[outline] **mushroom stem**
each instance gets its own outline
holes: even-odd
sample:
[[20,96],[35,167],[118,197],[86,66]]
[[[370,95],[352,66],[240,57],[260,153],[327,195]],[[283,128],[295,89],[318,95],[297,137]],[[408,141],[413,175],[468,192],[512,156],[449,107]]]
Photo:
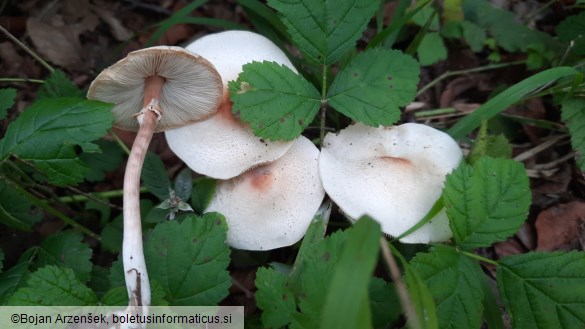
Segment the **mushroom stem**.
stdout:
[[[141,172],[147,150],[160,115],[157,96],[151,98],[150,103],[140,113],[138,118],[141,124],[131,150],[128,160],[124,178],[124,186],[123,209],[124,219],[123,260],[126,283],[130,306],[150,306],[151,296],[149,281],[143,251],[140,206],[139,201]],[[145,87],[145,95],[148,88]]]

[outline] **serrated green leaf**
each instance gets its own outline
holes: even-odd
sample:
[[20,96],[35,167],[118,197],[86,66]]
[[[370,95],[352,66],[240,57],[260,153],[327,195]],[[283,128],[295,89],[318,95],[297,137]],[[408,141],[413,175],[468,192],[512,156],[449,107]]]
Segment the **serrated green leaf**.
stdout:
[[216,213],[209,213],[201,217],[187,215],[181,223],[170,221],[157,225],[146,240],[144,250],[150,278],[161,283],[166,293],[167,300],[173,305],[215,305],[228,295],[228,289],[231,285],[231,277],[226,269],[230,261],[230,250],[226,243],[226,235],[227,227],[224,217]]
[[556,30],[559,39],[562,41],[569,42],[573,40],[574,44],[571,50],[579,55],[585,55],[585,11],[581,11],[579,14],[570,16],[568,17],[557,25]]
[[169,199],[169,194],[171,183],[165,166],[159,156],[151,152],[147,152],[141,174],[141,179],[144,184],[151,193],[161,200]]
[[496,291],[493,287],[488,280],[493,280],[495,286],[495,280],[492,279],[486,276],[482,276],[480,279],[481,284],[484,298],[483,300],[484,312],[484,318],[487,325],[489,329],[505,329],[505,326],[503,322],[501,310],[495,295]]
[[193,180],[193,185],[191,195],[191,204],[194,212],[198,214],[202,214],[209,204],[212,198],[215,193],[216,187],[216,180],[211,178],[205,177],[199,177]]
[[74,272],[69,268],[61,268],[53,265],[49,265],[38,270],[30,275],[26,286],[17,290],[8,300],[8,304],[12,305],[33,306],[84,306],[95,305],[97,302],[97,298],[93,291],[79,281]]
[[538,73],[508,88],[485,103],[471,114],[460,120],[448,130],[448,134],[457,139],[462,137],[479,126],[483,120],[487,120],[504,110],[513,104],[519,101],[524,97],[542,86],[563,77],[573,76],[578,73],[574,68],[568,67],[556,67]]
[[362,217],[356,223],[349,234],[333,273],[329,290],[324,307],[321,328],[339,328],[343,327],[356,328],[372,328],[371,322],[365,322],[370,315],[368,292],[371,275],[378,258],[379,244],[381,233],[380,224],[369,217]]
[[454,236],[455,241],[458,246],[465,249],[472,249],[490,245],[495,242],[503,240],[515,233],[526,219],[531,199],[528,178],[522,164],[509,160],[484,157],[477,161],[473,167],[463,164],[447,177],[443,197],[446,210]]
[[2,180],[0,180],[0,200],[3,200],[0,204],[0,223],[13,228],[21,230],[29,230],[33,224],[41,220],[42,214],[27,198],[21,195]]
[[393,283],[386,282],[382,279],[376,277],[372,277],[369,285],[370,305],[372,316],[373,328],[391,328],[393,323],[397,321],[402,311],[398,297]]
[[266,61],[261,63],[255,62],[244,65],[243,70],[236,81],[229,81],[230,99],[234,102],[232,111],[239,114],[242,120],[249,123],[255,135],[270,140],[292,140],[300,135],[304,128],[308,126],[318,112],[320,104],[320,95],[313,85],[284,65]]
[[439,328],[459,328],[463,329],[480,328],[482,322],[483,308],[482,301],[483,295],[480,281],[483,275],[481,268],[477,263],[457,252],[454,248],[446,246],[435,246],[427,253],[419,253],[412,259],[410,263],[427,285],[436,303]]
[[63,71],[59,70],[55,70],[45,81],[37,93],[37,100],[52,98],[65,97],[73,97],[80,98],[84,96],[84,94],[72,81],[68,79]]
[[91,248],[86,244],[82,242],[83,238],[81,233],[73,231],[63,231],[46,238],[37,249],[37,258],[35,265],[39,268],[48,265],[64,266],[72,269],[81,282],[87,282],[90,278],[92,266],[91,260],[92,254]]
[[[102,297],[100,302],[105,306],[124,306],[128,305],[128,295],[126,286],[120,286],[109,289]],[[165,295],[165,291],[162,285],[155,280],[151,280],[151,306],[165,306],[170,304],[164,299]]]
[[105,174],[118,168],[122,162],[124,155],[123,150],[115,143],[110,141],[100,140],[95,142],[100,148],[101,152],[90,152],[92,153],[85,152],[80,154],[79,158],[90,168],[85,175],[85,179],[90,182],[98,182],[104,180]]
[[447,49],[441,36],[437,33],[426,33],[418,47],[417,52],[419,60],[421,66],[426,66],[434,64],[447,58]]
[[11,108],[13,106],[16,95],[16,89],[12,88],[4,88],[0,89],[0,120],[2,120],[6,118],[7,114],[7,110]]
[[78,157],[75,150],[76,145],[80,146],[86,152],[97,151],[99,147],[91,142],[106,134],[113,121],[113,116],[110,110],[112,105],[97,101],[72,98],[59,98],[37,101],[20,115],[9,127],[5,136],[0,142],[0,161],[14,155],[20,159],[31,163],[46,175],[49,182],[58,185],[75,184],[81,181],[88,169]]
[[101,298],[111,287],[110,283],[108,279],[109,269],[98,265],[94,265],[92,269],[91,276],[90,280],[87,285],[91,289],[95,292],[97,296]]
[[0,305],[6,305],[6,301],[13,293],[17,289],[24,286],[30,274],[29,270],[29,266],[28,262],[21,262],[14,266],[4,272],[0,273]]
[[176,195],[180,200],[185,201],[191,197],[193,184],[192,172],[190,168],[188,167],[181,170],[175,179],[174,186],[174,190]]
[[414,321],[418,322],[420,328],[429,329],[439,329],[437,315],[436,306],[429,288],[419,274],[404,258],[400,257],[404,270],[404,274],[403,278],[408,290],[408,294],[416,315],[416,319],[407,319],[412,328]]
[[269,0],[268,4],[279,12],[282,21],[286,26],[291,37],[301,52],[310,60],[317,63],[329,65],[334,63],[342,57],[344,53],[355,46],[355,42],[360,38],[368,23],[379,5],[377,0],[349,0],[327,1],[301,0]]
[[507,139],[501,134],[496,136],[488,135],[487,128],[487,121],[483,121],[468,158],[468,162],[472,165],[483,156],[487,156],[495,158],[499,158],[510,159],[512,154],[512,148]]
[[261,317],[264,327],[281,328],[291,322],[291,314],[295,312],[296,306],[294,295],[285,285],[286,276],[273,269],[267,268],[259,268],[256,274],[255,285],[258,289],[256,293],[256,302],[259,308],[263,310]]
[[461,23],[462,33],[466,43],[469,45],[472,51],[477,52],[481,51],[483,49],[485,41],[487,37],[484,29],[473,23],[468,21],[462,21]]
[[562,101],[562,119],[567,126],[571,136],[571,143],[573,148],[578,152],[577,163],[581,171],[585,172],[585,98],[570,98]]
[[572,252],[534,253],[510,256],[500,259],[497,269],[497,281],[500,294],[511,319],[513,328],[585,328],[585,252]]
[[398,51],[376,48],[357,55],[351,63],[339,73],[331,86],[327,95],[330,105],[338,111],[355,120],[371,126],[384,125],[391,125],[399,119],[400,115],[399,107],[406,105],[414,99],[418,82],[419,66],[413,58]]
[[110,222],[103,227],[101,234],[101,238],[100,242],[103,248],[108,251],[116,253],[121,251],[121,249],[123,238],[123,216],[121,215],[115,218]]

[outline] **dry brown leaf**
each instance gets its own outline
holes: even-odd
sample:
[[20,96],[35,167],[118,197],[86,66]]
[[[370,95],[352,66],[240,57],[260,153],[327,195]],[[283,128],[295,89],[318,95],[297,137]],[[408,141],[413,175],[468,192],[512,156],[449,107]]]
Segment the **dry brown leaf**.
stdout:
[[132,32],[127,29],[114,15],[113,13],[105,9],[94,6],[92,6],[92,10],[98,15],[100,19],[108,25],[112,34],[116,40],[121,41],[125,41],[129,40],[132,36]]
[[561,204],[541,212],[537,217],[535,225],[538,237],[537,246],[536,250],[544,250],[548,251],[561,249],[566,250],[578,246],[580,237],[580,228],[585,220],[585,202],[578,201],[574,201],[567,204]]

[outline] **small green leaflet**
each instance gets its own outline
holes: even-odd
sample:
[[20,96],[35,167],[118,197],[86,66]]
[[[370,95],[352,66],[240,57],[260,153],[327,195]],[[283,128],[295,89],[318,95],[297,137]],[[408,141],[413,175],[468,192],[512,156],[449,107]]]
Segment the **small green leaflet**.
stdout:
[[42,86],[37,93],[37,100],[62,97],[78,97],[80,98],[84,96],[84,94],[72,81],[68,79],[63,71],[59,70],[55,70],[45,81]]
[[27,198],[21,195],[12,187],[0,179],[0,199],[2,202],[0,205],[0,223],[13,228],[21,230],[29,230],[33,224],[41,220],[42,214]]
[[153,194],[162,201],[168,199],[171,185],[166,168],[159,156],[149,151],[146,155],[141,174],[141,180],[151,193]]
[[484,43],[487,37],[484,29],[473,23],[468,21],[462,21],[461,26],[463,34],[463,37],[467,43],[470,47],[472,51],[477,52],[481,51],[484,47]]
[[421,66],[426,66],[434,64],[447,58],[447,49],[441,36],[435,32],[430,33],[426,33],[418,47],[417,52],[419,60]]
[[481,281],[483,274],[481,268],[476,262],[461,254],[451,247],[438,245],[434,247],[427,253],[418,253],[411,261],[411,266],[416,270],[427,285],[436,303],[439,328],[462,329],[481,328],[483,307],[482,302],[483,295]]
[[391,125],[400,119],[400,107],[408,104],[415,98],[419,77],[419,65],[413,58],[399,51],[376,48],[364,52],[356,56],[352,62],[340,72],[332,84],[328,93],[329,104],[338,111],[355,120],[370,126]]
[[538,329],[559,328],[585,328],[585,252],[567,252],[537,253],[533,252],[527,254],[510,256],[500,259],[496,277],[500,294],[510,317],[514,328],[534,328]]
[[285,326],[290,323],[292,314],[296,311],[296,302],[293,294],[288,288],[285,282],[287,278],[284,274],[269,268],[259,268],[256,274],[255,284],[257,288],[256,297],[258,307],[264,311],[261,316],[262,322],[265,327],[279,328]]
[[77,156],[75,146],[79,145],[84,152],[96,152],[99,148],[91,142],[106,134],[113,121],[113,116],[110,110],[112,105],[97,101],[72,98],[57,98],[37,101],[20,115],[9,127],[4,138],[0,142],[0,161],[7,159],[10,155],[14,155],[23,160],[31,163],[46,175],[50,183],[57,185],[75,184],[81,181],[88,170],[86,166]]
[[40,269],[32,274],[28,280],[26,286],[17,290],[8,300],[8,305],[37,306],[83,306],[96,305],[97,298],[93,291],[79,281],[72,269],[50,265]]
[[13,106],[16,95],[16,89],[12,88],[3,88],[1,89],[0,90],[0,120],[2,120],[6,118],[7,114],[7,110]]
[[578,153],[577,164],[582,171],[585,172],[585,98],[570,98],[562,101],[562,119],[568,127],[571,137],[571,143],[573,147]]
[[377,277],[372,277],[370,283],[369,290],[370,302],[370,306],[372,314],[372,322],[374,328],[391,328],[393,323],[396,322],[402,313],[399,300],[396,291],[394,283],[389,283]]
[[284,65],[266,61],[261,63],[255,62],[245,65],[237,80],[229,82],[230,98],[234,103],[232,111],[244,121],[249,122],[255,135],[270,140],[292,140],[300,135],[304,128],[308,126],[318,112],[320,104],[320,95],[313,85]]
[[[127,289],[125,285],[112,288],[105,292],[100,301],[100,303],[106,306],[128,306],[128,296]],[[161,284],[156,281],[151,279],[151,306],[165,306],[170,304],[164,299],[165,295],[165,291]]]
[[337,61],[349,50],[355,46],[355,42],[362,36],[367,24],[379,6],[379,1],[371,0],[269,0],[267,4],[278,11],[294,42],[307,59],[320,64],[330,65]]
[[29,265],[27,261],[23,261],[1,273],[0,276],[0,305],[6,305],[6,301],[13,293],[17,289],[23,286],[28,278],[30,274],[28,269]]
[[227,270],[230,260],[230,250],[226,242],[227,226],[223,216],[216,213],[209,213],[200,218],[194,215],[186,215],[181,223],[174,221],[168,221],[157,225],[148,237],[144,247],[147,266],[150,277],[162,284],[166,294],[166,299],[172,305],[215,305],[228,295],[228,290],[231,285],[231,278]]
[[72,269],[81,282],[87,282],[90,278],[92,267],[91,257],[92,255],[92,249],[86,244],[82,242],[83,238],[81,233],[73,231],[63,231],[46,238],[37,249],[37,257],[35,265],[40,268],[49,265],[65,266]]
[[560,40],[567,42],[573,41],[574,44],[571,50],[572,51],[579,55],[585,55],[585,11],[581,11],[578,15],[569,16],[559,24],[556,28],[556,32]]
[[205,177],[199,177],[194,179],[191,193],[191,205],[195,213],[202,214],[209,204],[212,198],[215,193],[216,187],[216,180],[211,178]]
[[96,143],[102,151],[98,153],[94,152],[87,153],[87,152],[80,154],[79,158],[90,168],[85,177],[85,179],[91,182],[98,182],[104,180],[105,174],[118,168],[124,157],[124,152],[116,143],[104,140],[98,140]]
[[447,176],[443,197],[447,213],[456,244],[463,249],[472,249],[490,245],[495,242],[503,240],[516,232],[525,220],[531,200],[528,178],[525,172],[523,165],[512,160],[498,159],[483,157],[478,160],[473,167],[463,163],[459,168]]

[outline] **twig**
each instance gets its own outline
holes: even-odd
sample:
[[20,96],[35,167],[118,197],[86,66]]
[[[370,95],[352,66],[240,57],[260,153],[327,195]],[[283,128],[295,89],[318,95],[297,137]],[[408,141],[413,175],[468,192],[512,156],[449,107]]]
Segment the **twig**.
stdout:
[[56,70],[52,67],[23,43],[20,41],[9,32],[0,25],[0,31],[4,34],[10,39],[14,42],[42,65],[48,70],[52,73]]
[[9,82],[18,83],[18,82],[33,83],[44,84],[44,80],[33,79],[23,78],[0,78],[0,82]]

